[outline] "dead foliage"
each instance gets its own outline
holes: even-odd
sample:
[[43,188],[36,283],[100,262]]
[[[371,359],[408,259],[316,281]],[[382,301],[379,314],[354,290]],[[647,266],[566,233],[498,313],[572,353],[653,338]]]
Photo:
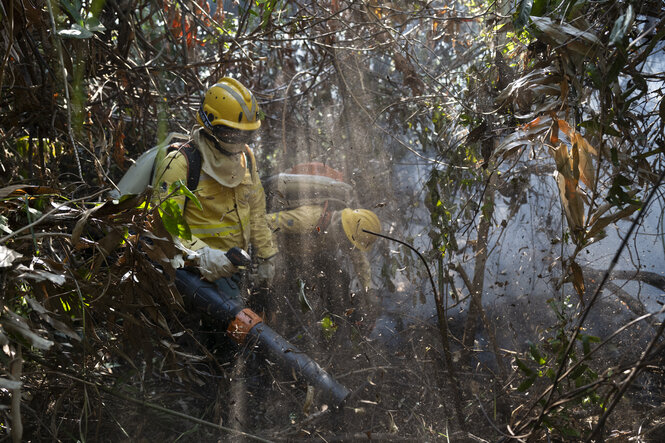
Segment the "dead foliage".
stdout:
[[[0,317],[2,429],[17,440],[227,440],[231,437],[250,440],[398,441],[597,438],[591,432],[617,439],[641,436],[657,440],[663,428],[659,416],[645,412],[631,386],[643,386],[657,398],[662,389],[662,326],[628,289],[615,290],[617,305],[604,305],[596,298],[613,273],[585,267],[580,256],[590,246],[602,242],[608,229],[638,220],[648,196],[663,176],[663,73],[645,71],[665,39],[662,5],[658,2],[562,2],[560,9],[551,2],[259,1],[255,2],[15,0],[0,4],[0,291],[3,301]],[[226,74],[241,78],[257,94],[264,116],[256,154],[263,176],[308,161],[319,161],[344,172],[343,179],[357,188],[357,204],[377,211],[389,232],[412,243],[425,239],[436,280],[438,320],[422,314],[432,290],[419,258],[384,241],[376,250],[377,292],[392,295],[407,313],[385,328],[393,334],[387,342],[369,340],[369,322],[378,316],[344,304],[322,319],[297,308],[298,294],[279,294],[286,334],[353,391],[353,401],[339,412],[318,403],[306,385],[245,349],[235,348],[209,321],[191,314],[173,285],[172,257],[177,254],[154,209],[146,205],[151,192],[115,201],[106,194],[139,155],[172,131],[185,132],[191,127],[202,89]],[[527,348],[509,349],[501,344],[501,316],[486,305],[490,291],[502,292],[512,280],[485,281],[492,252],[531,192],[529,178],[518,167],[525,158],[540,161],[527,167],[550,183],[563,214],[560,237],[549,241],[567,246],[551,265],[551,294],[528,294],[535,299],[573,290],[566,321],[536,330]],[[590,309],[598,305],[609,317],[618,304],[638,317],[601,337],[579,332]],[[427,184],[408,182],[395,192],[393,171],[416,161],[426,165]],[[623,361],[603,340],[619,337],[633,360]],[[510,200],[506,218],[497,220],[497,191]],[[415,233],[416,215],[425,206],[430,225]],[[308,292],[298,299],[305,305],[327,304]],[[662,279],[642,273],[646,283],[658,288]],[[447,319],[444,310],[462,306],[461,314]],[[630,397],[623,415],[614,406]],[[595,358],[608,349],[614,361]],[[625,340],[626,329],[642,340]]]

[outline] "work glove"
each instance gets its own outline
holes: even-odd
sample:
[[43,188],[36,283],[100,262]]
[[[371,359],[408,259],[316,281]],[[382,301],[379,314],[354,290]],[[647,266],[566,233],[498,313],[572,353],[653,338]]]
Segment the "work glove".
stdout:
[[225,251],[209,247],[204,247],[196,252],[196,259],[201,276],[206,280],[213,282],[218,279],[224,277],[230,277],[239,271],[237,267],[233,265],[226,255]]
[[253,277],[253,282],[255,287],[259,287],[263,288],[270,287],[275,276],[276,256],[266,259],[260,259],[257,267],[256,272]]

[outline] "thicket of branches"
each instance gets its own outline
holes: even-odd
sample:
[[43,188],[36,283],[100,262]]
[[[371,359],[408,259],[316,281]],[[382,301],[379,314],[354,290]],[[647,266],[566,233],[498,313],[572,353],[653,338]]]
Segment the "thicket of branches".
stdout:
[[[431,165],[425,200],[430,216],[428,263],[436,272],[438,329],[418,350],[436,348],[435,357],[422,357],[408,375],[392,378],[386,386],[399,393],[408,385],[416,398],[401,394],[377,406],[346,430],[327,415],[298,415],[290,423],[266,424],[251,431],[275,439],[319,434],[349,439],[363,435],[425,438],[480,433],[482,438],[542,438],[548,432],[559,438],[599,438],[632,381],[662,354],[662,325],[656,318],[650,346],[634,364],[601,373],[592,367],[594,337],[578,334],[612,269],[594,276],[594,285],[577,256],[594,242],[602,242],[607,227],[624,220],[639,222],[655,199],[663,178],[664,122],[662,55],[665,38],[665,11],[660,2],[610,1],[429,2],[261,1],[252,2],[11,0],[1,3],[0,140],[0,287],[3,299],[1,342],[4,432],[33,439],[100,439],[109,431],[126,438],[161,435],[200,438],[215,430],[226,401],[228,372],[182,320],[183,303],[167,277],[173,273],[164,260],[173,254],[158,215],[145,205],[150,192],[118,203],[105,197],[132,161],[171,131],[188,132],[203,90],[225,74],[238,77],[257,94],[265,119],[255,148],[263,176],[305,161],[321,161],[341,170],[359,192],[359,204],[377,210],[388,233],[400,233],[407,214],[403,196],[393,195],[391,163],[413,156]],[[546,366],[537,347],[530,349],[531,364],[514,358],[512,368],[504,358],[490,391],[479,393],[475,383],[458,383],[467,366],[478,324],[493,330],[482,307],[488,239],[501,225],[493,213],[495,193],[521,180],[512,167],[530,155],[550,158],[565,221],[559,280],[585,301],[550,345]],[[462,337],[452,337],[446,327],[446,288],[461,280],[462,303],[468,304]],[[388,288],[397,264],[387,259],[379,285]],[[393,361],[369,346],[373,366]],[[497,414],[489,414],[484,406],[493,395],[500,398]],[[462,239],[475,245],[471,259],[457,248]],[[404,252],[398,263],[416,269],[419,262]],[[392,373],[376,368],[369,386]],[[172,399],[175,394],[193,399],[184,409]],[[155,414],[131,421],[148,404]],[[430,376],[435,389],[425,390],[418,382]],[[462,349],[461,359],[451,355],[451,342]],[[179,423],[159,415],[180,412]],[[519,387],[509,385],[510,373],[520,378]],[[165,263],[164,274],[154,268],[153,262]],[[294,395],[290,403],[300,405],[304,399]],[[112,408],[130,400],[125,411]],[[413,272],[414,281],[427,275]],[[432,412],[441,404],[445,414]]]

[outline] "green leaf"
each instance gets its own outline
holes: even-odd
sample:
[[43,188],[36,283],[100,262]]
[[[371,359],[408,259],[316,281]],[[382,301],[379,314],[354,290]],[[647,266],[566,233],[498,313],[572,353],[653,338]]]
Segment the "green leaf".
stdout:
[[521,392],[525,392],[528,388],[532,386],[536,379],[536,375],[532,375],[526,379],[519,385],[517,389]]
[[536,344],[532,343],[530,345],[530,353],[535,362],[542,366],[546,363],[546,359],[541,355],[538,348]]
[[598,68],[595,64],[591,63],[586,66],[586,74],[591,79],[593,83],[596,88],[601,88],[603,84],[603,78]]
[[106,4],[106,0],[92,0],[92,1],[89,7],[89,12],[91,16],[97,18]]
[[533,0],[522,0],[518,7],[517,16],[514,23],[515,30],[519,33],[528,23],[533,5]]
[[173,183],[172,183],[169,189],[169,193],[173,193],[175,195],[183,195],[188,198],[202,211],[202,206],[199,200],[196,196],[185,184],[183,180],[179,180]]
[[321,321],[320,323],[324,336],[328,339],[332,338],[338,327],[328,315],[326,315]]
[[583,347],[583,351],[585,356],[589,354],[591,351],[590,347],[590,343],[589,336],[587,335],[583,335],[582,337]]
[[545,372],[545,375],[551,380],[555,380],[556,376],[556,372],[552,368],[548,368]]
[[565,427],[561,428],[562,435],[563,434],[568,437],[580,437],[581,435],[579,431],[573,428],[572,428]]
[[627,188],[633,184],[633,182],[619,173],[614,179],[606,198],[611,204],[620,207],[626,204],[632,204],[639,205],[640,201],[635,199],[623,188]]
[[18,151],[20,156],[24,157],[28,155],[29,149],[29,138],[28,136],[24,136],[16,139],[16,143],[15,147],[17,151]]
[[569,377],[577,382],[579,381],[583,383],[576,386],[578,387],[582,385],[587,381],[583,380],[579,380],[586,370],[587,370],[588,366],[584,364],[580,364],[579,366],[574,369],[570,375],[571,376]]
[[585,334],[580,334],[582,335],[578,338],[582,340],[584,353],[585,356],[589,354],[591,350],[590,347],[590,343],[598,343],[600,342],[600,338],[598,337]]
[[619,75],[625,66],[627,61],[627,55],[625,50],[621,49],[617,50],[614,58],[609,70],[605,76],[605,84],[610,84],[616,81]]
[[262,0],[259,2],[264,4],[264,9],[262,19],[262,23],[261,27],[264,28],[266,27],[269,21],[269,19],[271,15],[274,10],[277,0]]
[[515,362],[518,368],[528,376],[534,375],[534,371],[531,369],[523,362],[518,358],[515,358]]
[[69,38],[86,39],[92,37],[93,35],[89,30],[84,27],[80,25],[75,23],[71,28],[67,29],[62,29],[58,31],[58,35],[65,38]]
[[533,6],[531,10],[531,15],[534,16],[540,16],[544,15],[547,12],[546,7],[547,9],[548,0],[534,0],[533,2]]
[[191,240],[191,231],[183,216],[179,206],[174,199],[168,199],[160,205],[159,210],[162,221],[165,228],[171,235],[182,238],[186,240]]
[[100,23],[98,19],[94,17],[90,17],[90,18],[86,20],[85,27],[87,29],[92,32],[102,32],[106,30],[105,26],[101,23]]
[[82,23],[82,19],[80,14],[81,10],[81,2],[77,0],[71,1],[65,0],[61,0],[61,4],[68,13],[69,13],[73,20],[79,23]]
[[627,9],[625,13],[620,16],[615,22],[612,30],[610,36],[609,41],[610,45],[616,45],[621,43],[628,32],[634,21],[635,15],[632,5],[629,4]]

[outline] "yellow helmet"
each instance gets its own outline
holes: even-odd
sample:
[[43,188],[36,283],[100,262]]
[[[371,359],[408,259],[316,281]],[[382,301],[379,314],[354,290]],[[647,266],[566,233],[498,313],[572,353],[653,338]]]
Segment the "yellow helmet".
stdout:
[[258,117],[258,106],[254,95],[240,82],[232,78],[224,77],[207,90],[198,112],[197,117],[198,123],[214,133],[216,129],[223,129],[214,127],[221,125],[228,128],[243,131],[253,131],[259,128],[261,123]]
[[373,232],[380,233],[381,229],[380,221],[375,213],[369,210],[363,209],[352,209],[346,208],[341,211],[341,222],[345,233],[350,242],[356,247],[363,251],[367,251],[371,246],[377,237],[371,234],[364,232],[363,229]]

